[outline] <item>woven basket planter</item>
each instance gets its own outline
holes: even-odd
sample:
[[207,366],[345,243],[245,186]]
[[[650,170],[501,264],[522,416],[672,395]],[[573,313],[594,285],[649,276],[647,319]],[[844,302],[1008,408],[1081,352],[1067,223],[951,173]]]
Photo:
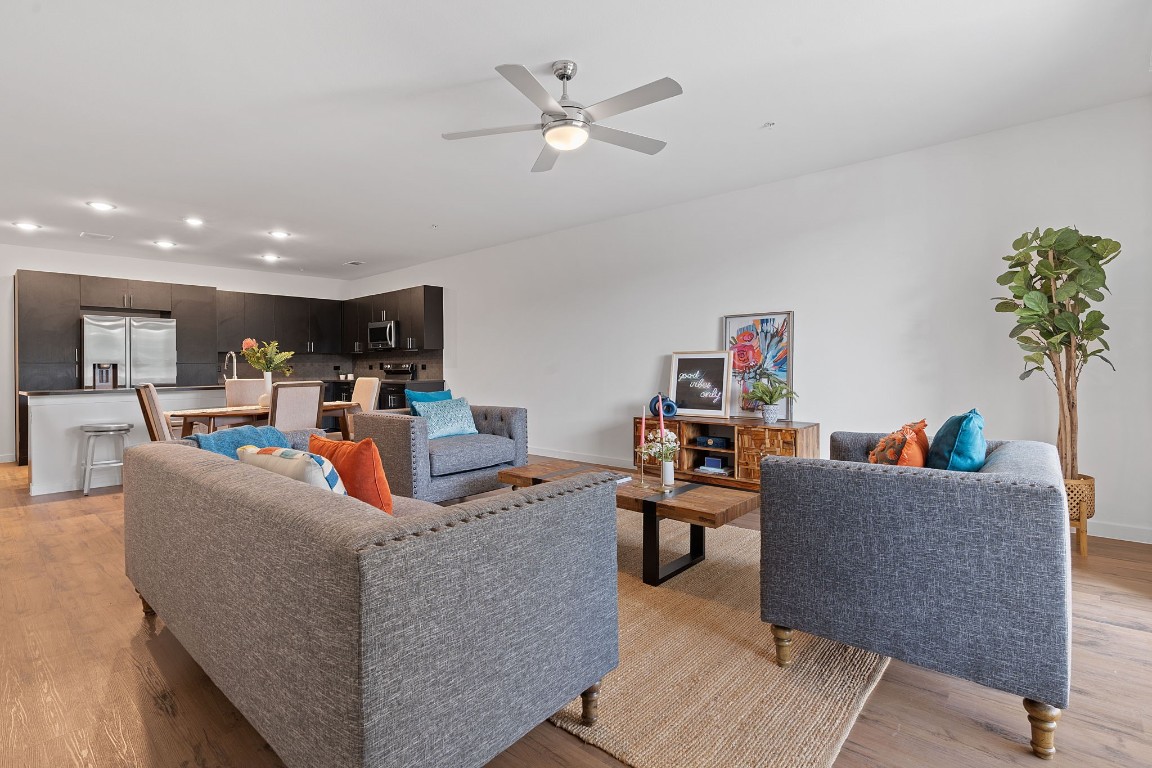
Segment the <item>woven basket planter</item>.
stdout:
[[1070,521],[1075,522],[1092,518],[1095,513],[1095,481],[1094,477],[1081,474],[1075,479],[1064,478],[1068,501]]

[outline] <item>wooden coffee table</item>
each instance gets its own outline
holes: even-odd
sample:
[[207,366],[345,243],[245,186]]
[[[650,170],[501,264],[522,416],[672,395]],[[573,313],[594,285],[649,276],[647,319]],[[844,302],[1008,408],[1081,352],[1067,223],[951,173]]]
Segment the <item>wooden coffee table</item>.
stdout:
[[[639,474],[610,469],[632,479],[617,486],[616,499],[618,507],[644,514],[643,533],[643,581],[650,585],[658,585],[705,559],[705,528],[718,528],[759,507],[759,494],[722,487],[686,482],[677,482],[671,491],[663,491],[649,479],[647,488],[639,486]],[[584,473],[605,470],[590,464],[557,459],[539,462],[500,471],[497,477],[501,482],[520,487],[558,480]],[[660,541],[660,522],[664,517],[690,524],[689,553],[663,565],[659,563]]]

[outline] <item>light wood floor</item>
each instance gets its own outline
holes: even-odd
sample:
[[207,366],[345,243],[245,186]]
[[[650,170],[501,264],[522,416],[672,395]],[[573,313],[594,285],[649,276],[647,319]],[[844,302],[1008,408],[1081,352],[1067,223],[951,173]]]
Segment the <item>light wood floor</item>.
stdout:
[[[0,463],[0,768],[34,766],[182,766],[251,768],[283,764],[201,671],[160,621],[146,622],[131,586],[123,574],[122,495],[100,490],[86,499],[75,493],[29,498],[26,469]],[[1088,560],[1073,556],[1074,604],[1073,700],[1057,731],[1057,763],[1069,766],[1152,766],[1152,546],[1092,538]],[[838,768],[952,766],[1043,765],[1027,750],[1027,722],[1019,699],[894,661],[866,706],[836,764]],[[542,724],[491,763],[492,768],[621,766],[618,762],[551,725]],[[737,521],[746,527],[758,527],[755,515]]]

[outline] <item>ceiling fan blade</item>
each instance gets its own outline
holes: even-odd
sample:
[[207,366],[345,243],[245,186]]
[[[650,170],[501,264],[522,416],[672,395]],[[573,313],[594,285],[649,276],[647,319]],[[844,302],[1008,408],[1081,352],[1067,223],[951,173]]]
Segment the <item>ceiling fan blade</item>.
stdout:
[[651,155],[658,153],[666,146],[666,142],[648,137],[596,124],[589,125],[590,138]]
[[496,67],[496,71],[531,101],[544,113],[564,115],[565,111],[557,101],[531,73],[528,69],[521,65],[513,64],[504,64]]
[[560,152],[546,143],[531,170],[533,172],[539,172],[548,171],[552,169],[559,155]]
[[484,136],[536,130],[541,130],[544,125],[537,123],[535,124],[526,124],[468,131],[442,134],[442,138],[449,140],[454,140]]
[[597,121],[682,94],[683,90],[679,83],[671,78],[666,77],[594,104],[584,109],[585,114]]

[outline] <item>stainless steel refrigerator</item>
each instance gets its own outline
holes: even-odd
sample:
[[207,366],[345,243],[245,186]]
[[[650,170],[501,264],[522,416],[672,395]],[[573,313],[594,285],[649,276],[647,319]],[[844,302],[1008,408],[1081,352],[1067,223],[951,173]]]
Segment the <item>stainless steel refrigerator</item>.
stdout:
[[97,315],[82,315],[82,369],[85,388],[93,386],[93,364],[109,363],[117,365],[118,386],[132,386],[145,383],[175,385],[177,378],[176,323],[174,319],[148,317],[132,317]]

